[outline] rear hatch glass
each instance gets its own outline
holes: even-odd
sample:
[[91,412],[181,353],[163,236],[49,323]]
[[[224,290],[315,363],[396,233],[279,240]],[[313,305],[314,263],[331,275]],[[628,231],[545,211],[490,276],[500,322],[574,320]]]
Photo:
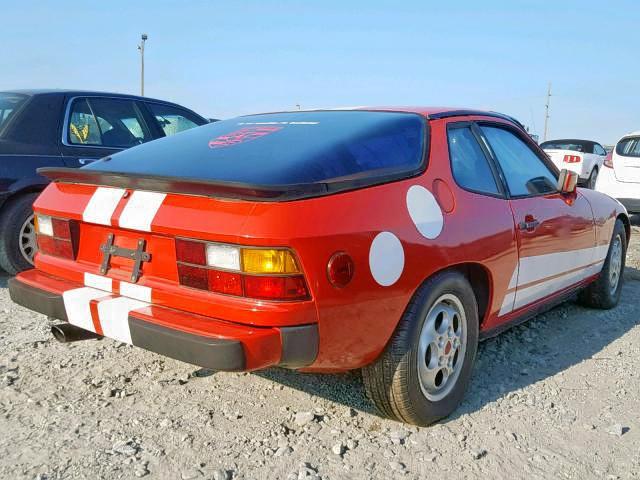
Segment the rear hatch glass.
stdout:
[[153,176],[250,185],[269,186],[341,183],[348,187],[350,182],[362,184],[386,181],[413,175],[422,170],[424,158],[426,127],[424,117],[410,113],[363,111],[307,111],[246,116],[210,124],[121,152],[108,159],[91,164],[83,170]]
[[625,182],[640,182],[640,136],[635,136],[631,137],[627,137],[619,141],[615,150],[616,157],[613,161],[616,178]]

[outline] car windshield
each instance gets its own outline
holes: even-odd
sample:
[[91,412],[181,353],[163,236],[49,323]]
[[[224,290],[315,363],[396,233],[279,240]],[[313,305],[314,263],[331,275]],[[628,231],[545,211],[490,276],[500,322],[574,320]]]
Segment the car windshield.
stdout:
[[540,145],[542,149],[547,150],[555,149],[562,150],[567,150],[579,152],[586,152],[587,150],[586,146],[583,142],[567,141],[549,141],[543,143]]
[[21,94],[0,92],[0,132],[9,121],[9,120],[22,104],[27,100],[28,96]]
[[372,111],[309,111],[245,116],[213,123],[127,150],[113,156],[110,160],[97,162],[86,168],[101,171],[186,178],[269,186],[345,181],[398,176],[417,173],[422,167],[426,128],[424,118],[416,114]]

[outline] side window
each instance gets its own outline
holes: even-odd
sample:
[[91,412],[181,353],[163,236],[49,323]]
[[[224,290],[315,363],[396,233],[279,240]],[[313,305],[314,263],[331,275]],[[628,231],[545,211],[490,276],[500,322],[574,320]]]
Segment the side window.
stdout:
[[453,127],[448,130],[448,141],[452,172],[455,179],[459,186],[465,189],[477,192],[493,194],[498,194],[500,193],[488,161],[481,147],[469,127]]
[[87,98],[75,100],[71,108],[68,129],[68,140],[71,144],[94,145],[115,148],[127,148],[143,143],[152,139],[148,129],[145,124],[141,114],[133,101],[107,98]]
[[188,111],[180,109],[167,105],[152,103],[146,103],[151,112],[158,122],[167,137],[168,136],[196,127],[202,124],[202,121]]
[[606,154],[606,152],[602,146],[598,144],[594,144],[594,153],[601,156],[605,156]]
[[529,146],[514,134],[503,128],[488,126],[480,126],[486,139],[503,171],[511,196],[525,196],[552,193],[557,191],[557,180],[554,174],[532,150]]

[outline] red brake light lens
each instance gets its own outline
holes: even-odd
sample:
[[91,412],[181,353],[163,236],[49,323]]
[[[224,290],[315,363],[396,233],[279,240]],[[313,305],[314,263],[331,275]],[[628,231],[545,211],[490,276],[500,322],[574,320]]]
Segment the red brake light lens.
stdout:
[[78,226],[76,222],[72,220],[62,219],[40,214],[35,214],[35,221],[38,247],[41,252],[45,254],[71,259],[75,259],[78,240]]
[[353,278],[355,266],[352,258],[346,252],[335,252],[329,260],[327,267],[327,273],[330,283],[336,287],[341,288],[345,287]]
[[43,235],[38,235],[37,240],[39,249],[42,253],[59,257],[73,259],[75,258],[73,245],[71,241]]
[[581,157],[577,155],[565,155],[564,158],[564,162],[567,163],[580,163],[581,161]]
[[610,151],[606,156],[603,165],[608,168],[614,168],[613,159],[613,151]]
[[190,287],[204,290],[208,289],[208,272],[206,268],[204,268],[178,263],[178,275],[180,284]]
[[270,300],[302,300],[308,298],[308,293],[303,276],[244,276],[245,293],[247,297]]
[[239,296],[243,296],[243,287],[242,276],[238,273],[213,270],[208,270],[208,286],[209,290],[220,293]]

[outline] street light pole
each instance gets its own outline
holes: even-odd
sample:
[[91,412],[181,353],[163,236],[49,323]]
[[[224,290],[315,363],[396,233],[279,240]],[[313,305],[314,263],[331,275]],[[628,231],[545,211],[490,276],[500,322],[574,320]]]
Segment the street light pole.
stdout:
[[138,46],[138,50],[140,50],[141,56],[141,96],[144,96],[144,55],[145,43],[148,38],[148,35],[144,32],[141,36],[141,42]]
[[551,82],[549,82],[548,87],[547,97],[545,107],[545,115],[544,130],[543,141],[546,141],[547,139],[548,125],[548,121],[550,117],[549,113],[551,93]]

